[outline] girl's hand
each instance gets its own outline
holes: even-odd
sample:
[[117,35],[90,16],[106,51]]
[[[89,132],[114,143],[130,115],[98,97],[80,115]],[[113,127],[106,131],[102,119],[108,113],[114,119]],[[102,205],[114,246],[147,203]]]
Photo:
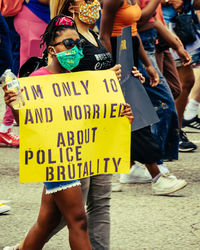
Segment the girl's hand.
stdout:
[[114,67],[110,68],[111,71],[112,69],[115,73],[119,81],[121,80],[121,65],[120,64],[116,64]]
[[143,83],[145,82],[145,78],[136,67],[133,67],[132,73],[134,76],[139,78],[142,84]]
[[150,83],[151,87],[154,87],[158,85],[159,81],[159,76],[157,72],[153,66],[151,65],[147,67],[145,67],[146,71],[149,76],[150,80]]
[[132,123],[134,119],[133,114],[131,108],[132,107],[128,104],[123,104],[124,108],[121,112],[121,115],[126,116],[128,119],[130,124],[132,124]]
[[6,104],[7,105],[11,108],[13,109],[12,102],[16,100],[17,98],[18,93],[17,95],[17,93],[11,90],[9,90],[7,89],[7,85],[5,85],[3,86],[4,94],[4,100]]

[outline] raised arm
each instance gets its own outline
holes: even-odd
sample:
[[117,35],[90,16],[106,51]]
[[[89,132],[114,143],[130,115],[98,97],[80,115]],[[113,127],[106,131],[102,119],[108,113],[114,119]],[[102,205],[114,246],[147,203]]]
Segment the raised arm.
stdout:
[[100,38],[101,42],[107,50],[111,53],[112,53],[111,43],[110,40],[113,28],[113,27],[115,16],[122,2],[121,0],[104,0],[102,1],[103,7],[103,13],[101,19]]

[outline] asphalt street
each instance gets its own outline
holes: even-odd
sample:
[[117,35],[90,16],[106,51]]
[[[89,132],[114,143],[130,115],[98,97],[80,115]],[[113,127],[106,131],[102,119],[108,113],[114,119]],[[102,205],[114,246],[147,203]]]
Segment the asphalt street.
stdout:
[[[169,250],[173,249],[194,250],[200,249],[200,151],[200,133],[189,133],[188,137],[198,145],[198,149],[192,153],[180,153],[179,160],[174,162],[166,162],[168,168],[179,178],[184,178],[188,183],[187,187],[172,195],[166,196],[153,196],[151,192],[151,184],[135,184],[122,186],[122,192],[112,193],[111,206],[111,250],[135,250],[145,249],[149,250],[160,249]],[[11,148],[0,148],[0,200],[8,200],[12,210],[4,215],[0,215],[0,249],[7,245],[11,245],[21,241],[28,230],[36,220],[40,204],[41,191],[43,185],[39,183],[29,184],[19,183],[19,149]],[[53,238],[45,246],[44,250],[59,250],[70,249],[68,243],[68,233],[66,228]],[[0,109],[0,119],[1,121],[6,108],[1,100]],[[119,176],[115,175],[113,178],[115,183],[119,181]],[[2,101],[2,90],[0,90],[0,98]],[[15,127],[15,131],[18,132],[18,127]]]

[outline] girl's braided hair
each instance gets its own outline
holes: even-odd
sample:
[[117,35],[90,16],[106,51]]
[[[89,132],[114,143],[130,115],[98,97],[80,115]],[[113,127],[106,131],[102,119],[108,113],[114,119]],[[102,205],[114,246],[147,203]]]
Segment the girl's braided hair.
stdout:
[[[55,40],[55,38],[59,36],[62,31],[68,29],[72,29],[77,30],[76,27],[75,23],[72,18],[67,16],[63,14],[61,14],[59,15],[54,17],[49,23],[44,33],[41,37],[41,42],[40,46],[43,46],[45,43],[47,47],[52,44],[50,43]],[[69,23],[65,22],[61,22],[59,21],[61,20],[62,21],[62,18],[68,19],[69,21]]]

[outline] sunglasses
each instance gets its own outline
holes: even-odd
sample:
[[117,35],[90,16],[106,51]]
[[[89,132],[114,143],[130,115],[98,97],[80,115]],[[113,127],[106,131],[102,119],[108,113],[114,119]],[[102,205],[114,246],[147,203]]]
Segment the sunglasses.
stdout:
[[53,46],[54,46],[54,47],[60,44],[62,44],[67,48],[65,49],[70,49],[74,47],[75,46],[77,46],[79,48],[83,48],[84,42],[85,42],[84,39],[79,39],[75,41],[72,39],[64,39],[64,40],[55,44],[50,45]]

